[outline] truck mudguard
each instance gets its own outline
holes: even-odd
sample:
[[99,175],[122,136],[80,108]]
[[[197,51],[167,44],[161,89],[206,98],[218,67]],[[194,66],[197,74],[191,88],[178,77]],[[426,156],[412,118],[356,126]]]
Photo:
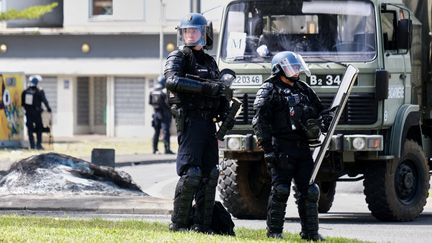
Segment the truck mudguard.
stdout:
[[[389,148],[388,152],[398,158],[400,158],[401,155],[403,142],[405,141],[409,128],[415,126],[419,126],[420,120],[419,105],[407,104],[403,104],[399,109],[396,115],[393,127],[392,126],[389,144]],[[418,141],[420,143],[422,142]]]

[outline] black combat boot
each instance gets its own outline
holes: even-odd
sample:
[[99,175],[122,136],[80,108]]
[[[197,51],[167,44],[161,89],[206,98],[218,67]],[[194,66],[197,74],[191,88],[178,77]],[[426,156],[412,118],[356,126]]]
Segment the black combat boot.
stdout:
[[282,239],[283,239],[282,233],[272,233],[268,231],[267,233],[267,237],[269,238]]
[[36,132],[36,147],[34,147],[38,150],[44,150],[44,148],[42,146],[42,133],[43,132],[40,131]]
[[165,150],[165,154],[176,154],[174,152],[170,150],[170,147],[168,143],[166,143],[164,144]]
[[29,132],[28,134],[29,140],[30,149],[35,149],[35,145],[34,138],[33,134]]

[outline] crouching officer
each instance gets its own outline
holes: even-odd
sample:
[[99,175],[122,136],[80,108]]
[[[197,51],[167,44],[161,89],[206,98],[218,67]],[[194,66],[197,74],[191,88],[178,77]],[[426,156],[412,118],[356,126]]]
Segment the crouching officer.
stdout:
[[164,144],[165,154],[174,154],[170,148],[170,130],[172,118],[171,111],[169,105],[165,87],[166,81],[165,77],[159,75],[158,81],[154,88],[150,93],[150,98],[149,103],[154,107],[154,112],[152,118],[152,126],[155,131],[154,135],[152,139],[153,153],[154,154],[158,153],[158,148],[159,136],[162,128],[163,134],[163,140]]
[[300,235],[304,239],[317,241],[323,239],[318,232],[318,208],[319,188],[314,184],[309,187],[309,182],[313,169],[314,164],[308,140],[316,140],[320,133],[320,123],[318,119],[323,108],[319,98],[307,84],[299,79],[299,74],[304,73],[309,76],[310,72],[301,56],[293,52],[279,52],[273,57],[271,75],[258,90],[254,104],[256,114],[252,123],[259,145],[264,151],[264,159],[267,164],[272,180],[272,187],[268,202],[267,223],[267,237],[282,238],[282,233],[285,215],[286,204],[290,193],[291,180],[293,179],[300,194],[298,201],[298,209],[302,227]]
[[[51,109],[45,95],[44,91],[37,85],[42,81],[42,77],[39,75],[34,75],[29,77],[29,87],[25,90],[23,92],[21,97],[23,106],[25,110],[26,120],[26,126],[28,130],[29,142],[31,149],[36,149],[43,150],[42,143],[42,129],[43,131],[42,117],[41,115],[43,110],[41,104],[44,104],[48,112],[51,112]],[[35,145],[33,133],[36,133],[36,145]]]
[[[168,55],[164,73],[167,80],[167,88],[170,93],[170,102],[177,128],[179,148],[176,161],[177,173],[180,177],[175,190],[174,205],[170,230],[177,231],[189,229],[189,216],[194,198],[197,206],[194,212],[192,230],[209,233],[210,229],[215,198],[215,192],[219,173],[217,168],[218,160],[218,144],[215,135],[216,131],[215,118],[222,119],[227,115],[229,105],[226,99],[222,95],[224,85],[212,80],[218,80],[220,75],[217,64],[213,58],[204,52],[203,48],[207,48],[212,45],[211,31],[207,26],[207,21],[202,14],[192,13],[183,19],[178,27],[178,43],[179,50],[174,51]],[[207,82],[195,80],[186,74],[198,76],[209,81]]]

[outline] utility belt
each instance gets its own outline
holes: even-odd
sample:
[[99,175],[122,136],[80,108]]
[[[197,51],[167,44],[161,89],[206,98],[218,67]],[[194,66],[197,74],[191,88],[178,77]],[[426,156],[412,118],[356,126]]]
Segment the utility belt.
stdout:
[[198,110],[189,110],[186,112],[186,116],[192,118],[200,118],[206,120],[212,120],[214,116],[214,113],[212,111]]
[[[309,145],[308,141],[303,139],[281,138],[276,138],[275,140],[274,138],[274,143],[276,146],[277,147],[284,147],[282,148],[293,147],[300,148],[304,147],[308,147]],[[295,134],[294,136],[296,136]]]
[[184,130],[184,126],[185,124],[186,118],[197,118],[207,120],[212,120],[215,114],[211,111],[199,110],[187,110],[184,108],[173,105],[171,109],[172,114],[175,119],[176,123],[177,132],[180,132]]

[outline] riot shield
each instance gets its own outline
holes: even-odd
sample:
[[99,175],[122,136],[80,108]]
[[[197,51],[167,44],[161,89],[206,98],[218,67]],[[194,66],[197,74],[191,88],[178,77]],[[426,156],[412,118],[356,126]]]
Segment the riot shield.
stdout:
[[330,109],[334,110],[334,117],[331,122],[329,126],[328,131],[325,135],[321,134],[319,138],[320,146],[316,147],[313,152],[314,167],[313,172],[309,181],[310,185],[314,183],[322,162],[325,154],[329,146],[332,137],[340,118],[352,89],[354,83],[357,77],[359,70],[352,65],[348,65],[341,83],[331,105]]

